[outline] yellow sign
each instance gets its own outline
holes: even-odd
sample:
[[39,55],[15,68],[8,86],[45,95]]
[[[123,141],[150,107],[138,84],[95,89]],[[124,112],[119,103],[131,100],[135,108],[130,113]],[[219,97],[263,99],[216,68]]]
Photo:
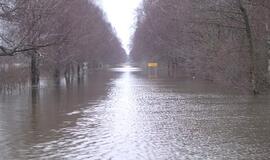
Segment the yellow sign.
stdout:
[[158,67],[158,63],[148,63],[148,67],[151,68],[157,68]]

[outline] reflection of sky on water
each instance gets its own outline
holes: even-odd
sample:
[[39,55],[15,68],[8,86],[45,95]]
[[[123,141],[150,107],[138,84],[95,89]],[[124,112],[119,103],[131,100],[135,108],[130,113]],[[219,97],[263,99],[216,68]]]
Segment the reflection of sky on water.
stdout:
[[267,159],[270,155],[268,146],[270,142],[269,97],[265,96],[257,97],[252,97],[244,95],[229,95],[213,92],[211,87],[192,81],[179,81],[158,79],[154,80],[145,78],[137,73],[129,66],[106,73],[92,75],[83,83],[63,89],[52,87],[41,90],[40,100],[34,107],[26,103],[29,95],[21,95],[22,98],[10,97],[2,98],[0,102],[0,155],[6,159],[25,159],[29,160],[48,159],[58,159],[77,160],[92,159],[133,160],[195,159]]
[[125,67],[114,68],[110,69],[111,71],[116,72],[127,72],[125,73],[130,72],[139,72],[143,70],[140,68],[128,66],[123,66]]

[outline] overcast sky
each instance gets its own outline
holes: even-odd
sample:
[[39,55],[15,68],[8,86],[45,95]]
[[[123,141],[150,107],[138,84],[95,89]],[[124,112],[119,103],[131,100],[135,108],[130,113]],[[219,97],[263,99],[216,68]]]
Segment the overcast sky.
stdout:
[[122,42],[123,46],[126,50],[128,52],[129,52],[129,48],[130,40],[134,31],[134,26],[136,19],[136,9],[139,5],[141,2],[141,0],[97,0],[107,15],[107,17],[110,22],[115,29],[117,33],[118,36]]

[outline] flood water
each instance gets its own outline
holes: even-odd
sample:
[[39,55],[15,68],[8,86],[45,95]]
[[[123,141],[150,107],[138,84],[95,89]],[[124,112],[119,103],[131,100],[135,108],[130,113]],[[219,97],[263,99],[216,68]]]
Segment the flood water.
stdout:
[[269,96],[254,97],[232,93],[228,90],[219,88],[210,84],[205,84],[194,81],[180,81],[161,79],[151,79],[144,76],[139,72],[132,72],[128,70],[117,70],[91,75],[79,84],[75,84],[69,87],[61,86],[56,87],[52,84],[43,84],[37,96],[33,100],[29,90],[15,95],[0,95],[0,159],[7,160],[37,160],[41,159],[70,160],[135,160],[200,159],[270,159],[270,103]]

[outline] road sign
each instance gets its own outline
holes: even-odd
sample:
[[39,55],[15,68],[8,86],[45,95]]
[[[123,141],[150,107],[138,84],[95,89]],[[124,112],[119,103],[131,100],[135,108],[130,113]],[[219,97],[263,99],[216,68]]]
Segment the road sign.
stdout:
[[157,68],[158,67],[158,63],[148,63],[148,67],[151,68]]

